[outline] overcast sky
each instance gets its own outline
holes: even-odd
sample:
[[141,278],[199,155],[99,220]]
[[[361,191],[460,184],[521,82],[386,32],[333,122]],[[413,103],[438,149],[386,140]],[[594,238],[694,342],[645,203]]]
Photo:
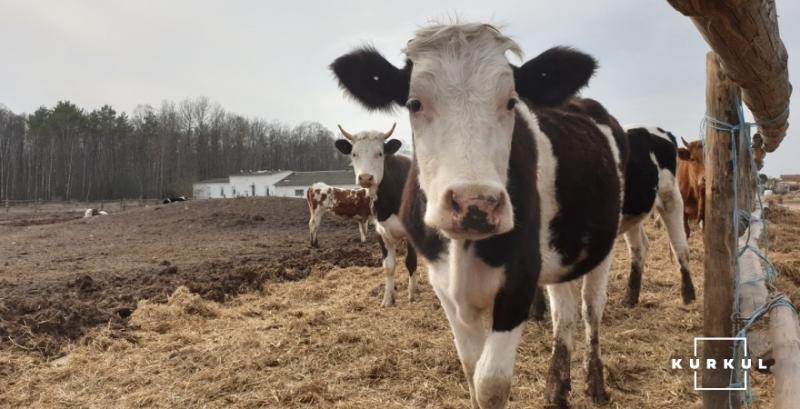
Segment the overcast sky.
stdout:
[[[553,45],[570,45],[596,56],[601,68],[583,95],[600,100],[622,123],[643,123],[661,126],[689,139],[697,139],[704,110],[705,53],[709,48],[689,20],[669,7],[666,1],[623,0],[547,0],[459,1],[406,0],[401,2],[352,1],[87,1],[22,1],[0,0],[0,102],[15,112],[31,112],[41,105],[52,106],[59,100],[69,100],[88,110],[107,104],[129,113],[139,104],[159,105],[163,99],[175,100],[204,95],[233,113],[296,124],[305,120],[318,121],[333,130],[338,122],[348,130],[388,129],[393,121],[398,121],[397,135],[408,142],[411,133],[405,110],[392,115],[369,113],[343,97],[327,67],[334,58],[361,44],[372,43],[396,64],[403,65],[401,50],[416,28],[429,21],[458,15],[461,19],[505,25],[504,32],[517,40],[529,59]],[[777,152],[767,157],[765,171],[769,174],[800,173],[800,94],[795,93],[788,137]],[[800,0],[777,0],[782,37],[790,56],[790,79],[800,88]]]

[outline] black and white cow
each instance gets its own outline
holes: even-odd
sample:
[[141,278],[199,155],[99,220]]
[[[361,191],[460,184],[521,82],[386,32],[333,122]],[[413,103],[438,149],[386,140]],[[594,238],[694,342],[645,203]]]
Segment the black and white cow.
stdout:
[[629,307],[638,304],[641,284],[641,279],[648,248],[648,244],[643,225],[648,215],[657,210],[666,228],[674,255],[680,265],[682,301],[687,304],[695,300],[695,291],[689,267],[689,246],[683,230],[683,202],[676,178],[678,149],[675,136],[661,128],[638,125],[629,125],[625,127],[629,140],[630,154],[626,176],[625,197],[623,208],[623,221],[619,233],[625,235],[631,257],[631,267],[628,290],[625,302]]
[[[689,267],[689,247],[683,231],[683,202],[676,177],[678,151],[676,138],[669,132],[659,127],[651,127],[640,125],[625,125],[630,151],[627,166],[623,207],[623,218],[620,228],[619,234],[624,235],[631,258],[631,270],[629,276],[628,288],[624,303],[629,307],[638,304],[641,285],[641,280],[648,249],[648,241],[643,225],[648,215],[654,214],[655,209],[664,223],[669,237],[672,251],[680,266],[682,301],[687,304],[695,300],[695,291]],[[541,291],[537,291],[531,311],[531,315],[534,320],[542,320],[545,310],[544,298]]]
[[90,218],[96,216],[105,216],[109,214],[106,211],[97,209],[90,208],[85,210],[84,214],[84,218]]
[[[353,134],[338,126],[345,139],[340,139],[335,142],[336,148],[342,153],[350,156],[356,179],[356,183],[362,187],[368,189],[374,204],[374,215],[383,257],[383,266],[385,277],[385,288],[382,306],[392,306],[395,301],[394,277],[397,249],[406,234],[398,217],[404,185],[412,163],[408,157],[396,154],[402,143],[396,139],[390,139],[397,124],[393,124],[391,129],[385,133],[377,131],[365,131]],[[416,271],[417,263],[415,250],[409,241],[405,263],[409,274],[408,295],[409,301],[414,301],[418,292]]]
[[582,296],[587,345],[586,366],[587,393],[595,403],[607,400],[599,344],[599,328],[606,299],[607,278],[611,253],[621,220],[624,175],[628,149],[624,131],[597,101],[571,98],[594,74],[596,63],[592,57],[568,48],[553,48],[516,68],[506,58],[507,51],[520,55],[519,46],[495,28],[484,24],[433,25],[418,30],[406,48],[407,66],[397,69],[372,48],[360,48],[337,59],[332,67],[342,86],[366,108],[389,110],[398,105],[408,107],[413,134],[414,163],[406,185],[401,216],[407,234],[428,265],[429,278],[447,316],[468,383],[473,408],[488,409],[505,408],[509,396],[516,353],[536,285],[545,283],[551,300],[555,336],[546,393],[548,405],[566,408],[570,382],[570,353]]
[[189,200],[184,196],[181,196],[177,197],[170,197],[163,199],[162,204],[167,204],[186,201]]

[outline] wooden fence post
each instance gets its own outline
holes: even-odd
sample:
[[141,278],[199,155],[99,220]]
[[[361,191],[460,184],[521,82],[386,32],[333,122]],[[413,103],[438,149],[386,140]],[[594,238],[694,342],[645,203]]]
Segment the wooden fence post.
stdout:
[[[704,314],[703,319],[704,337],[732,337],[734,330],[732,320],[735,286],[735,263],[737,239],[734,234],[733,213],[735,199],[733,194],[734,174],[733,169],[734,163],[731,151],[732,137],[730,131],[716,129],[712,126],[706,126],[705,137],[706,200],[704,234],[705,249]],[[738,123],[737,105],[740,90],[724,71],[716,54],[710,51],[707,55],[706,112],[711,118],[734,125]],[[728,409],[730,394],[735,394],[730,400],[733,408],[740,408],[741,396],[736,391],[714,391],[704,390],[703,395],[704,409]],[[714,359],[718,362],[732,358],[732,343],[725,341],[706,341],[703,346],[704,359]],[[730,384],[731,370],[703,370],[702,384],[704,388],[724,388]]]

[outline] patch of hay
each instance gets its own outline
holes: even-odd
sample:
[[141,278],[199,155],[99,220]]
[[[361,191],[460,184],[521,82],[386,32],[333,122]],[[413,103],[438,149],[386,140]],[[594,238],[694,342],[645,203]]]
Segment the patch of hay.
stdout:
[[[64,361],[54,365],[22,354],[0,351],[0,407],[181,408],[185,407],[306,409],[311,408],[361,409],[366,408],[469,408],[469,394],[447,322],[422,271],[420,301],[409,305],[404,267],[398,267],[397,306],[380,308],[380,292],[371,291],[384,281],[379,267],[332,268],[327,271],[312,267],[313,273],[305,280],[272,284],[263,293],[242,295],[223,305],[204,300],[184,288],[177,289],[166,304],[140,303],[132,315],[135,341],[115,339],[101,330],[93,341],[73,346]],[[640,305],[632,309],[621,306],[627,285],[629,258],[623,242],[618,243],[609,284],[609,299],[601,332],[607,387],[612,398],[607,408],[699,408],[701,396],[692,389],[691,372],[670,370],[670,358],[691,356],[693,337],[702,333],[703,257],[702,234],[693,234],[690,242],[692,274],[700,301],[686,307],[680,302],[679,269],[670,254],[665,231],[648,226],[650,252],[643,278]],[[510,409],[542,407],[551,345],[550,323],[529,323],[519,349]],[[575,332],[575,349],[572,359],[572,392],[569,400],[574,408],[595,408],[584,398],[583,333],[579,325]],[[774,251],[773,256],[783,275],[777,285],[797,301],[788,266],[796,268],[797,253]],[[756,373],[751,376],[758,399],[750,408],[772,408],[772,378]],[[776,241],[791,242],[797,249],[796,237],[784,236],[796,226],[774,222]]]

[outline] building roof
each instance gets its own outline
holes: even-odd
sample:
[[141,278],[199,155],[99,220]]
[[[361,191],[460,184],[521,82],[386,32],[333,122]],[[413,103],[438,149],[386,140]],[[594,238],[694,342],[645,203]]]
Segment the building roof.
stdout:
[[247,171],[241,171],[238,173],[229,176],[232,177],[249,176],[266,176],[275,174],[287,171],[283,170],[277,169],[279,170],[269,170]]
[[194,183],[198,184],[206,184],[225,183],[229,183],[229,178],[225,177],[226,178],[216,178],[208,179],[197,182]]
[[305,187],[317,182],[322,182],[331,185],[355,185],[355,176],[353,170],[349,170],[323,171],[301,172],[294,172],[289,175],[275,184],[276,187],[297,186],[301,186]]

